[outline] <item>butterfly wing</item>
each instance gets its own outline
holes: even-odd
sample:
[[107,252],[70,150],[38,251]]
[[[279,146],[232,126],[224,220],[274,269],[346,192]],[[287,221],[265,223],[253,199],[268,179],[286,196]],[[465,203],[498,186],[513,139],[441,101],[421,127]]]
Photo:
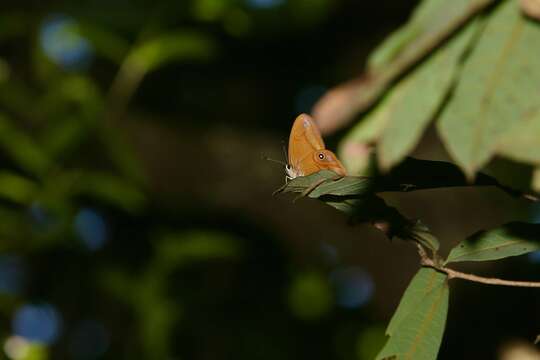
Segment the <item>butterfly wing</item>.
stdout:
[[325,148],[324,142],[316,125],[311,117],[306,114],[300,114],[295,120],[292,127],[289,139],[289,147],[288,152],[289,160],[289,164],[294,165],[298,163],[303,159],[311,155],[314,150],[321,150]]
[[298,176],[304,176],[326,169],[332,170],[338,174],[344,176],[346,172],[343,166],[332,152],[325,149],[324,142],[317,126],[311,117],[306,114],[301,114],[294,121],[289,140],[289,169],[287,171],[291,178]]

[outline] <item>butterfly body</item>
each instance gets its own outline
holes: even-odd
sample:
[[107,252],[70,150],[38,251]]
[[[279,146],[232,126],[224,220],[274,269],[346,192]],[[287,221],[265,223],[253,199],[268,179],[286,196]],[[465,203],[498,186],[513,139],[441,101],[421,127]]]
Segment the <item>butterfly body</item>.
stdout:
[[306,114],[301,114],[295,120],[292,127],[289,139],[288,158],[288,163],[285,170],[288,179],[293,179],[299,176],[306,176],[324,169],[333,171],[340,176],[346,176],[346,170],[337,157],[332,151],[325,149],[325,145],[319,130],[312,118]]

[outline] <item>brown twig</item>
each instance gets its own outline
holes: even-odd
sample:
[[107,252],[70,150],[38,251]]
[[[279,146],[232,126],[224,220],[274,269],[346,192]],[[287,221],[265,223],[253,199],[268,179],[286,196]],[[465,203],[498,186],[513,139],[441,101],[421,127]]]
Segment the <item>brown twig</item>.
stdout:
[[491,278],[479,276],[473,274],[469,274],[454,270],[437,263],[429,257],[422,246],[416,243],[421,260],[421,266],[430,267],[436,270],[447,274],[449,279],[458,278],[474,282],[492,285],[496,285],[520,287],[527,287],[540,288],[540,282],[518,281],[507,280],[496,278]]

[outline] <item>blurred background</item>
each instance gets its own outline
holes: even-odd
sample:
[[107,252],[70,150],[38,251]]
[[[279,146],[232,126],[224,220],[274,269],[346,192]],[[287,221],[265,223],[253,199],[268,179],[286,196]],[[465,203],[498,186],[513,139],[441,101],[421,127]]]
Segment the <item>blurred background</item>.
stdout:
[[[415,249],[399,240],[390,241],[367,225],[350,225],[343,214],[314,200],[291,201],[291,197],[271,195],[284,182],[284,168],[263,158],[283,159],[282,148],[295,115],[308,111],[327,89],[360,74],[367,55],[384,37],[405,22],[418,1],[291,0],[25,1],[3,0],[0,7],[0,358],[20,360],[65,359],[372,359],[384,343],[384,329],[410,279],[419,268]],[[439,359],[539,359],[531,342],[540,331],[540,292],[530,289],[503,288],[456,282],[452,286],[449,317]],[[515,220],[540,221],[540,209],[491,189],[460,188],[385,195],[386,200],[410,218],[421,218],[441,239],[443,252],[476,230]],[[459,269],[511,279],[538,280],[540,253],[502,261],[464,266]],[[431,130],[414,153],[418,158],[449,159]],[[490,166],[501,176],[516,176],[516,165],[495,160]],[[333,149],[343,132],[326,140]]]

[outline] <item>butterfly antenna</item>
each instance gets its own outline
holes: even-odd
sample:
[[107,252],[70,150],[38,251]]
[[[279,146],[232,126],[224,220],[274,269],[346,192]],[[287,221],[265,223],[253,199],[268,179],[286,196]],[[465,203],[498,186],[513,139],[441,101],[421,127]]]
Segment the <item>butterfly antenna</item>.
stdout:
[[284,166],[288,165],[284,162],[279,160],[273,159],[263,155],[261,155],[262,159],[273,162],[280,164]]

